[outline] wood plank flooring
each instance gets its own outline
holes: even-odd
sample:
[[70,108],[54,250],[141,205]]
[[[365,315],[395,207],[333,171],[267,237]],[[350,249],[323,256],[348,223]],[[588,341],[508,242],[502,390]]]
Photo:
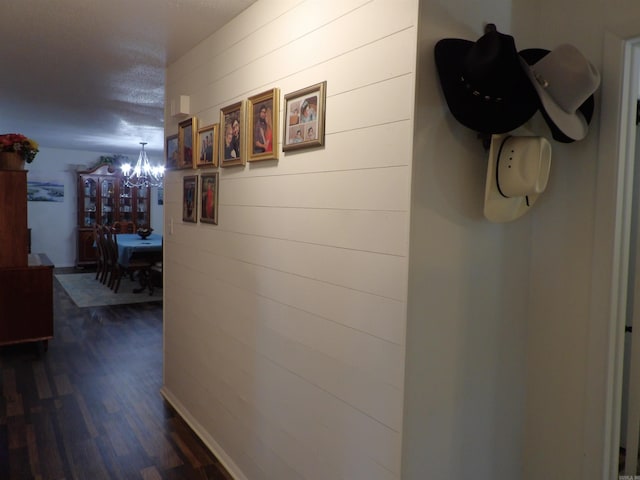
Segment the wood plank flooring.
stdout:
[[[0,479],[68,479],[89,480],[112,479],[202,479],[231,480],[230,476],[185,423],[163,399],[159,392],[162,382],[162,307],[160,303],[81,308],[76,307],[54,277],[54,337],[45,353],[41,344],[28,344],[0,347]],[[69,273],[74,269],[56,269],[56,273]]]

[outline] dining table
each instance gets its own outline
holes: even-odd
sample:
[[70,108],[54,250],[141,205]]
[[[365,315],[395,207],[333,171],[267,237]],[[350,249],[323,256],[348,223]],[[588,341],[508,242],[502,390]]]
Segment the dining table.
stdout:
[[127,267],[134,256],[146,256],[160,260],[162,259],[163,238],[161,234],[151,233],[148,237],[143,237],[137,234],[122,234],[116,234],[116,239],[118,250],[118,260],[121,266]]

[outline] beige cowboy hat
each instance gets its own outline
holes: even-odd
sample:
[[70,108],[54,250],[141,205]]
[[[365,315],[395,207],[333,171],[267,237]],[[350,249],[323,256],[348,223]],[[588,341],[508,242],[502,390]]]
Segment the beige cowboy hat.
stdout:
[[520,217],[530,209],[547,186],[551,161],[551,145],[544,137],[530,136],[492,135],[490,148],[485,191],[484,214],[488,220],[499,223],[512,221]]

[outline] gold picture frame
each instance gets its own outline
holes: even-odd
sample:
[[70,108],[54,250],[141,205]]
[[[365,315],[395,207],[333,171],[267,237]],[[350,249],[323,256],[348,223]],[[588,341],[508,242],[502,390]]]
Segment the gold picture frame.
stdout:
[[176,134],[170,135],[166,137],[165,146],[165,169],[169,170],[178,168],[179,160],[179,136],[176,132]]
[[247,138],[247,161],[278,160],[278,130],[279,100],[280,92],[278,88],[274,88],[248,98],[246,110],[247,112],[247,126],[245,138]]
[[219,123],[214,124],[202,127],[197,130],[197,139],[196,144],[197,148],[196,157],[196,168],[218,167],[218,159],[219,149],[218,145],[219,139]]
[[200,185],[200,222],[205,223],[218,224],[218,207],[219,185],[219,172],[215,172],[213,173],[204,173],[200,176],[201,180]]
[[182,169],[195,168],[197,129],[197,117],[192,117],[182,121],[178,124],[179,146],[179,160],[177,168]]
[[246,160],[244,144],[244,109],[245,105],[244,100],[225,107],[220,110],[220,119],[219,128],[220,132],[219,151],[219,163],[221,167],[225,167],[246,164]]
[[319,83],[285,95],[284,100],[283,136],[282,147],[284,152],[305,148],[323,146],[325,137],[326,81]]

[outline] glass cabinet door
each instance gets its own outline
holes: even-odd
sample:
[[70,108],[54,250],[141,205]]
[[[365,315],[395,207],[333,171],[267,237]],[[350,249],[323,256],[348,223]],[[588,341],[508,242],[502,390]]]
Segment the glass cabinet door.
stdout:
[[95,180],[91,178],[87,178],[84,182],[84,192],[83,215],[83,225],[89,227],[95,225],[97,220],[96,218],[97,196],[97,184]]
[[133,217],[133,193],[132,188],[126,185],[124,179],[120,179],[119,202],[119,221],[124,222],[131,222]]
[[149,227],[149,214],[148,210],[149,198],[150,191],[148,187],[141,187],[137,189],[136,201],[137,199],[136,212],[136,225],[143,227]]
[[104,178],[101,182],[101,189],[102,225],[109,225],[113,224],[115,214],[114,210],[116,207],[114,200],[115,192],[115,180],[112,178]]

